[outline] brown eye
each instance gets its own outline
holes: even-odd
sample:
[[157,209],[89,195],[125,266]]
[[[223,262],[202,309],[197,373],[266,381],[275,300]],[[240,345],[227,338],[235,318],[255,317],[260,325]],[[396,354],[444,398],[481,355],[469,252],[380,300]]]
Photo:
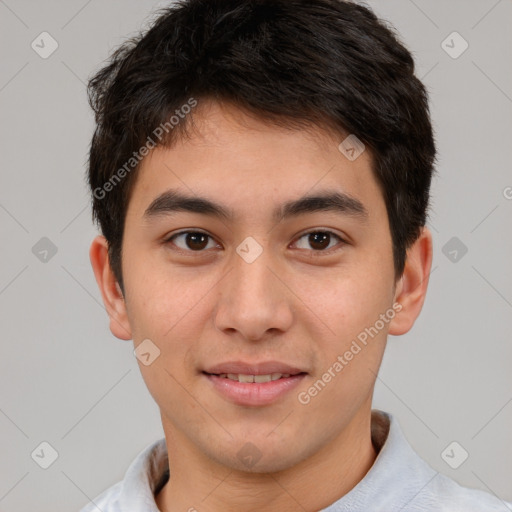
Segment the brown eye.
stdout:
[[325,249],[329,246],[330,240],[330,234],[326,233],[312,233],[308,235],[308,243],[315,249],[321,250]]
[[202,232],[194,231],[186,231],[174,235],[168,239],[168,242],[171,242],[175,245],[180,249],[185,251],[200,252],[204,249],[208,247],[208,243],[211,239],[210,235]]
[[306,242],[299,248],[308,250],[312,249],[316,252],[326,252],[326,250],[331,248],[337,244],[331,245],[332,242],[340,241],[343,242],[343,239],[334,233],[330,231],[312,231],[302,235],[299,239],[299,241],[305,238]]

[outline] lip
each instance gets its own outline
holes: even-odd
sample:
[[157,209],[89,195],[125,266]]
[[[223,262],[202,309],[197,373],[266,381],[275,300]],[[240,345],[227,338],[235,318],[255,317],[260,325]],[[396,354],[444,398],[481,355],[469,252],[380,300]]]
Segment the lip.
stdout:
[[294,375],[301,373],[308,373],[298,367],[289,365],[285,363],[277,361],[268,361],[256,363],[250,363],[239,361],[230,361],[211,366],[203,371],[209,374],[221,374],[226,373],[252,375],[262,375],[274,373],[278,373]]
[[[297,366],[277,361],[268,361],[251,363],[240,361],[230,361],[211,366],[201,373],[217,393],[227,400],[237,405],[246,406],[262,406],[271,404],[292,391],[309,374]],[[272,381],[260,383],[244,383],[218,376],[222,374],[230,374],[263,375],[275,373],[288,374],[291,376]]]
[[[203,372],[203,375],[218,393],[224,398],[237,405],[246,406],[261,406],[268,405],[276,401],[297,387],[302,380],[306,377],[307,373],[301,373],[293,375],[273,381],[260,383],[243,383],[216,375]],[[243,372],[229,372],[232,373],[245,373]]]

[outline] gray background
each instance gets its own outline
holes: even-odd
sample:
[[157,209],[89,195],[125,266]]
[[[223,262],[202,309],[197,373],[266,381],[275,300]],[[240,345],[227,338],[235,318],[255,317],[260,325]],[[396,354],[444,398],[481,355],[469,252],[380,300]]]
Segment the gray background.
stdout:
[[[129,464],[143,448],[163,435],[158,410],[141,378],[131,343],[118,340],[109,333],[108,320],[89,262],[88,249],[96,231],[91,222],[84,173],[93,120],[86,101],[85,82],[116,45],[149,23],[153,10],[167,2],[137,1],[0,0],[1,68],[0,74],[1,140],[0,235],[1,244],[0,295],[2,346],[0,367],[0,512],[78,510],[107,487],[122,479]],[[431,282],[424,309],[414,328],[404,337],[391,337],[376,387],[374,407],[395,413],[410,443],[434,468],[467,486],[481,488],[512,501],[512,346],[509,339],[512,326],[512,198],[512,172],[512,71],[511,0],[385,0],[369,2],[379,14],[392,23],[415,55],[419,73],[429,88],[439,149],[438,177],[434,180],[431,220],[435,249]],[[452,469],[440,455],[452,441],[457,441],[470,455],[458,469]],[[30,47],[43,30],[49,32],[60,46],[45,60]],[[42,469],[30,455],[45,440],[60,454],[48,469]],[[469,48],[454,60],[440,44],[455,30],[469,43]],[[52,241],[58,252],[44,255],[45,237]],[[461,39],[448,39],[452,53],[461,49]],[[452,461],[462,453],[457,447]]]

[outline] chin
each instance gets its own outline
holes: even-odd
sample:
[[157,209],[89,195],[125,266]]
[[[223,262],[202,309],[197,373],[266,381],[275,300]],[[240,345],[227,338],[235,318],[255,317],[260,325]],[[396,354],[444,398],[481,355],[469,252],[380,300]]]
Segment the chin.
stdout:
[[315,447],[306,447],[302,444],[300,452],[295,448],[296,442],[286,442],[281,438],[270,441],[266,433],[259,436],[248,436],[232,439],[227,446],[218,446],[217,451],[213,454],[210,447],[210,457],[220,464],[233,470],[256,474],[273,473],[284,471],[296,465],[315,452]]

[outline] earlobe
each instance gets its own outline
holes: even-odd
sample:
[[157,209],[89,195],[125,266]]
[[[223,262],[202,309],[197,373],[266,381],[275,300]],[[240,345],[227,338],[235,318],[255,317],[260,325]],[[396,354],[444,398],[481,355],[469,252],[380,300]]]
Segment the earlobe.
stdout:
[[98,235],[92,242],[89,253],[91,263],[98,286],[100,290],[105,307],[110,319],[110,329],[113,335],[122,340],[132,340],[131,328],[128,319],[125,301],[120,287],[112,271],[109,260],[108,251],[108,243],[104,236]]
[[407,252],[407,257],[403,274],[396,288],[395,297],[395,302],[401,304],[401,309],[390,323],[389,334],[394,335],[401,335],[406,333],[411,329],[420,313],[423,306],[427,291],[432,261],[432,237],[431,233],[427,227],[423,227],[420,236]]

